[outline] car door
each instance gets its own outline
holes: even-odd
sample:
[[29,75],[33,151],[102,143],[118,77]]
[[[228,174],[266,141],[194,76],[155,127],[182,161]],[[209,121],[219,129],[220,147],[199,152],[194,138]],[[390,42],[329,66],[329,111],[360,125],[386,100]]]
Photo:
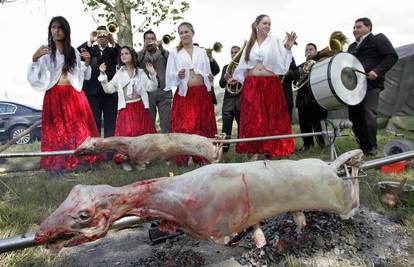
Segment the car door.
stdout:
[[0,103],[0,135],[5,135],[10,125],[11,116],[16,112],[17,106],[9,103],[5,103],[4,102]]

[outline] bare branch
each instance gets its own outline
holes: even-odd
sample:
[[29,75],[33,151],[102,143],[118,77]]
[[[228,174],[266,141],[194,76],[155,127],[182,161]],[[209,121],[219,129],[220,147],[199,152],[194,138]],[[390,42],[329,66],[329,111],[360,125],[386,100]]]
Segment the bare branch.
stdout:
[[108,9],[113,10],[114,8],[115,7],[111,5],[108,1],[104,0],[97,0],[95,1],[106,6]]

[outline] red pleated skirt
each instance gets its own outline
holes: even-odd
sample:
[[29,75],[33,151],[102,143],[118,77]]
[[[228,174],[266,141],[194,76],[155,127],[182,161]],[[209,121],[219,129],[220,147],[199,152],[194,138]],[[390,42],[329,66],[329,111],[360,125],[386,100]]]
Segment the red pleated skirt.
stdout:
[[[171,132],[195,134],[211,138],[214,138],[217,133],[217,129],[214,110],[214,106],[212,102],[211,97],[205,85],[200,85],[198,86],[193,86],[189,87],[186,96],[180,96],[177,89],[174,95],[171,116]],[[188,157],[184,156],[174,158],[175,163],[179,165],[185,165],[188,161]],[[193,157],[194,162],[207,162],[198,157]]]
[[[240,126],[239,133],[239,138],[243,138],[278,135],[292,134],[291,122],[288,112],[283,89],[278,76],[248,76],[245,80],[243,87],[241,98]],[[269,154],[275,157],[281,157],[291,155],[295,150],[293,138],[277,140],[254,142],[238,143],[236,146],[236,152],[240,153],[255,154]]]
[[[41,151],[49,151],[72,150],[76,148],[88,137],[98,137],[99,135],[93,115],[86,97],[83,91],[79,92],[74,89],[71,85],[56,85],[47,91],[44,97],[42,116],[42,126]],[[44,169],[52,171],[67,170],[71,170],[76,168],[82,164],[90,165],[97,161],[103,160],[105,156],[102,154],[92,156],[76,157],[72,155],[64,156],[47,156],[41,158],[40,165]]]
[[[125,108],[118,111],[117,119],[116,121],[115,136],[127,136],[131,137],[138,136],[146,134],[150,134],[157,133],[149,111],[145,109],[142,101],[138,101],[131,103],[127,103]],[[123,157],[116,153],[115,152],[113,160],[118,164],[124,161]]]
[[115,136],[127,136],[131,137],[138,136],[146,134],[150,134],[157,133],[149,111],[145,109],[142,101],[137,101],[139,102],[127,103],[126,107],[118,111],[115,132]]

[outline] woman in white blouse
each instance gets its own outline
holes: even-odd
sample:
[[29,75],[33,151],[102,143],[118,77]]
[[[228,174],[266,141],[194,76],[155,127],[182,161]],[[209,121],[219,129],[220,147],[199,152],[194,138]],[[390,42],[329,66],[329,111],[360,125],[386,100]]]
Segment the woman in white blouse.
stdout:
[[[204,49],[193,45],[194,28],[189,22],[184,22],[179,25],[178,30],[180,41],[179,45],[170,52],[168,59],[166,70],[166,86],[165,90],[175,90],[172,107],[171,116],[171,132],[176,132],[194,134],[213,138],[217,132],[214,107],[209,93],[213,79],[210,68],[209,59]],[[188,161],[188,157],[183,156],[175,159],[175,162],[180,165],[185,165]],[[201,162],[201,158],[194,158],[194,161]]]
[[[28,81],[35,90],[46,92],[43,100],[42,123],[41,150],[46,151],[73,150],[88,137],[99,136],[91,109],[82,89],[83,80],[91,77],[91,69],[89,65],[90,59],[89,53],[85,50],[80,53],[71,46],[70,29],[69,24],[65,18],[59,16],[52,18],[48,28],[48,46],[42,46],[34,53],[27,75]],[[74,169],[83,163],[91,164],[96,161],[103,159],[103,155],[82,157],[71,156],[50,156],[41,158],[40,166],[45,169],[53,171]],[[80,62],[81,56],[85,62]]]
[[[120,51],[121,61],[121,66],[109,83],[108,78],[105,73],[106,69],[105,63],[101,64],[99,68],[101,73],[98,79],[101,83],[105,93],[110,94],[117,92],[118,96],[118,112],[116,121],[115,136],[138,136],[151,133],[157,133],[149,111],[149,107],[148,92],[157,90],[158,84],[156,72],[152,64],[148,63],[146,65],[147,75],[143,69],[138,68],[137,55],[134,49],[125,45]],[[122,156],[115,154],[114,159],[118,164],[123,162]],[[129,169],[129,166],[124,163],[124,169]]]
[[[292,58],[291,48],[296,39],[296,33],[288,34],[286,44],[276,37],[269,35],[271,27],[271,22],[269,16],[260,14],[252,24],[252,30],[250,38],[242,55],[238,66],[234,72],[233,76],[228,82],[232,84],[239,82],[243,84],[241,99],[239,138],[291,134],[292,130],[283,89],[280,81],[278,75],[283,75],[288,71]],[[288,156],[294,152],[294,143],[293,139],[284,139],[280,140],[242,143],[237,144],[236,149],[237,153],[258,154],[264,154],[266,158]]]

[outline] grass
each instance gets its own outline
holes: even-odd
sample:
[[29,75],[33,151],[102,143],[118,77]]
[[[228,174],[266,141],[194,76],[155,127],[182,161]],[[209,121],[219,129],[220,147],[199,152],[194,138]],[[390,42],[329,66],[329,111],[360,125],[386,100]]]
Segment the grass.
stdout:
[[[27,232],[34,232],[38,224],[64,200],[73,186],[77,184],[109,184],[113,186],[120,186],[148,178],[166,176],[171,171],[176,175],[186,172],[197,167],[186,168],[160,163],[152,165],[144,171],[135,171],[130,173],[122,171],[121,167],[110,163],[104,163],[93,167],[89,170],[60,173],[49,173],[41,170],[37,171],[15,172],[5,174],[0,172],[0,238],[5,238]],[[378,199],[379,189],[376,185],[378,181],[387,180],[399,181],[404,177],[408,177],[408,183],[414,184],[413,169],[401,175],[384,174],[377,170],[369,170],[366,177],[360,179],[361,191],[361,203],[383,213],[390,212],[400,217],[408,234],[414,237],[414,197],[403,199],[402,204],[396,208],[390,209],[382,205]],[[24,250],[0,254],[0,266],[54,266],[59,265],[60,258],[47,252],[42,246]],[[320,149],[316,147],[308,151],[295,153],[289,158],[296,159],[313,157],[325,160],[330,160],[330,148]],[[336,143],[338,154],[358,147],[348,130],[348,135],[337,139]],[[242,162],[248,160],[247,156],[235,154],[233,145],[231,149],[224,157],[224,162]],[[39,151],[39,142],[27,145],[10,147],[6,152]],[[381,130],[378,135],[379,149],[390,140],[397,139]],[[17,166],[22,163],[30,161],[37,162],[39,158],[8,159],[7,165],[13,164]],[[407,139],[414,142],[414,132],[403,132]],[[296,143],[296,149],[302,147],[302,141],[297,138]],[[293,259],[287,259],[291,266],[296,266]],[[0,162],[0,169],[5,165]]]

